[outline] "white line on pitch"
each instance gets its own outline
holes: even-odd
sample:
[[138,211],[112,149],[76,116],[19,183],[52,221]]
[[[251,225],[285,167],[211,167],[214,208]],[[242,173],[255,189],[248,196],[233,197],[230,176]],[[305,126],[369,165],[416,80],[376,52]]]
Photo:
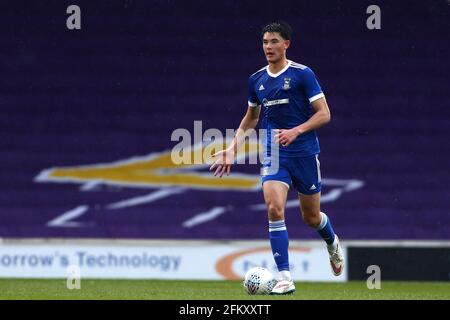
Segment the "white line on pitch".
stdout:
[[227,211],[227,207],[213,207],[211,210],[198,214],[182,223],[182,226],[186,228],[190,228],[199,224],[205,223],[205,222],[213,220]]
[[112,210],[125,208],[139,205],[153,202],[160,199],[167,197],[171,195],[181,193],[186,190],[183,188],[176,187],[172,188],[164,188],[143,196],[136,197],[107,205],[106,208]]

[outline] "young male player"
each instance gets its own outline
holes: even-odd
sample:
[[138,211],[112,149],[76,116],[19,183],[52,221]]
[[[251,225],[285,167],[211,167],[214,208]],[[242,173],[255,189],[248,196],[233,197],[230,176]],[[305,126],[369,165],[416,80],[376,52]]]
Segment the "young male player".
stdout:
[[[250,76],[248,95],[248,110],[241,122],[234,140],[227,149],[216,153],[217,159],[209,170],[216,168],[214,174],[222,177],[225,172],[229,175],[236,153],[237,145],[241,143],[246,130],[257,127],[261,107],[263,110],[262,128],[267,129],[267,146],[262,168],[263,193],[268,210],[270,241],[274,258],[280,274],[279,280],[271,294],[289,294],[295,292],[295,286],[290,276],[288,250],[288,234],[285,222],[284,212],[288,191],[291,185],[297,191],[300,202],[301,213],[305,223],[317,230],[319,234],[326,242],[333,274],[337,276],[343,272],[344,262],[337,235],[334,233],[330,219],[320,209],[321,176],[318,155],[320,151],[316,130],[330,121],[330,112],[325,97],[313,72],[309,67],[287,60],[286,51],[290,45],[292,29],[285,22],[273,22],[264,27],[262,31],[263,49],[268,65]],[[278,155],[272,153],[275,144],[278,149]],[[279,170],[269,170],[274,167]]]

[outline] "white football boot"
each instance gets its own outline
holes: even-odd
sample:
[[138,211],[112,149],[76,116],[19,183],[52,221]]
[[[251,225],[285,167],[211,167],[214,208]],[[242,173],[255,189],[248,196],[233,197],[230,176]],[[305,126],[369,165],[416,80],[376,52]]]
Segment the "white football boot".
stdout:
[[282,280],[278,281],[274,288],[272,290],[270,294],[273,295],[282,295],[293,294],[295,291],[295,286],[293,281],[285,280]]
[[334,251],[332,250],[328,250],[330,261],[332,271],[335,276],[338,276],[342,274],[344,267],[344,258],[342,254],[340,246],[339,239],[337,235],[335,235],[336,243],[336,247]]

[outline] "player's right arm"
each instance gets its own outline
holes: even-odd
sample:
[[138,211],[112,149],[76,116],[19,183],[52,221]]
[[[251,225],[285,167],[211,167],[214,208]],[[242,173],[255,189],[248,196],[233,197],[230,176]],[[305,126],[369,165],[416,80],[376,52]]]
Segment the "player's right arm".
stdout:
[[234,138],[232,142],[228,148],[220,151],[214,154],[213,157],[217,159],[210,168],[210,171],[216,168],[213,176],[219,175],[221,178],[225,172],[229,175],[231,169],[231,165],[233,164],[239,145],[244,141],[245,137],[245,132],[250,129],[254,129],[258,124],[261,107],[259,106],[249,106],[246,113],[241,122]]

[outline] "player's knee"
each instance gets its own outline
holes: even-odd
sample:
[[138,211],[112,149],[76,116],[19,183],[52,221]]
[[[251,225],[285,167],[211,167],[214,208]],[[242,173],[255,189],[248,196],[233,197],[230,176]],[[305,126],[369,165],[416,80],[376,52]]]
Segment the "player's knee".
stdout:
[[302,208],[302,214],[304,222],[309,226],[313,228],[317,228],[320,224],[321,220],[320,212],[316,212],[312,210],[303,210]]
[[284,218],[284,213],[283,206],[280,205],[275,203],[269,203],[268,206],[268,212],[269,220],[272,221],[276,221],[283,220]]

